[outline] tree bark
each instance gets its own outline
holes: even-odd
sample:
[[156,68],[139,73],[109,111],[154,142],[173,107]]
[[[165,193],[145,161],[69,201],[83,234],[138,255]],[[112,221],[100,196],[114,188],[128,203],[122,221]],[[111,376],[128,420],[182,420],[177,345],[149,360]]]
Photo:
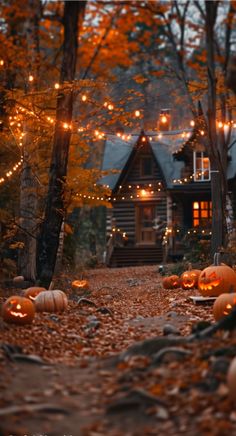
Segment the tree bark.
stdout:
[[208,72],[208,110],[207,114],[208,126],[209,154],[211,166],[211,181],[212,203],[212,232],[211,251],[212,255],[226,244],[226,222],[224,213],[226,205],[227,183],[226,177],[227,165],[227,147],[224,147],[223,142],[217,133],[216,120],[216,97],[217,93],[216,86],[215,59],[215,33],[214,28],[216,21],[219,1],[205,1],[206,11],[205,29],[206,33],[207,64]]
[[[33,148],[34,141],[32,132],[33,128],[29,121],[24,122],[24,132],[22,152],[23,160],[20,187],[20,226],[21,230],[20,239],[24,244],[24,248],[18,251],[18,270],[19,274],[24,276],[25,280],[35,281],[36,277],[36,241],[37,219],[38,200],[37,195],[37,183],[32,171],[33,156],[35,159],[35,151]],[[26,5],[27,9],[27,19],[24,24],[25,37],[27,42],[28,56],[31,60],[30,72],[36,75],[38,68],[39,40],[39,25],[41,14],[41,5],[40,0],[28,0]],[[28,91],[28,85],[26,85],[26,91]]]
[[73,107],[73,90],[68,85],[68,81],[71,86],[75,76],[77,56],[78,26],[78,20],[84,16],[86,1],[65,1],[63,21],[64,29],[64,40],[60,80],[61,90],[58,94],[56,113],[56,123],[53,142],[52,158],[51,161],[48,191],[46,201],[45,215],[38,240],[37,265],[37,277],[40,283],[47,287],[50,283],[53,276],[56,260],[60,231],[64,215],[64,185],[66,181],[68,158],[71,132],[69,128],[64,129],[64,123],[71,124]]

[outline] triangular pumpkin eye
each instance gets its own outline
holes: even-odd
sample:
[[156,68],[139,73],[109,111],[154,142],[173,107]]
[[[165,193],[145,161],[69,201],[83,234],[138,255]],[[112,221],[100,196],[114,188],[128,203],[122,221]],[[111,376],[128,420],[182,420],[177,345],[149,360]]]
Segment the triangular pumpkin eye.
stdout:
[[216,277],[217,277],[215,272],[211,272],[213,273],[209,274],[209,278],[212,279],[216,279]]

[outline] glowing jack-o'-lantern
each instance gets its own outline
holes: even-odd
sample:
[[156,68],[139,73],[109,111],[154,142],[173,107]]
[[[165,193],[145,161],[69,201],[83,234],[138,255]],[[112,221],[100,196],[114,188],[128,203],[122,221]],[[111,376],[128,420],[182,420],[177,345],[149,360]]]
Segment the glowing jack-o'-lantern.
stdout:
[[198,288],[200,292],[203,296],[218,296],[223,293],[231,292],[236,292],[236,274],[232,268],[224,264],[219,264],[219,253],[216,253],[214,257],[214,264],[204,269],[201,273],[198,280]]
[[180,287],[180,280],[179,276],[175,275],[173,275],[163,278],[162,284],[164,289],[175,289]]
[[224,293],[217,297],[217,298],[214,303],[213,308],[213,314],[216,321],[217,321],[230,313],[235,305],[236,305],[236,293]]
[[197,287],[198,281],[199,276],[201,272],[201,270],[196,269],[192,269],[191,265],[189,265],[189,270],[182,273],[182,274],[180,277],[181,287],[185,290],[193,289],[193,288]]
[[34,317],[35,313],[35,307],[33,303],[30,299],[24,297],[14,296],[10,296],[5,302],[2,307],[2,314],[4,321],[10,323],[14,323],[23,325],[24,324],[31,323]]
[[23,291],[24,295],[24,297],[28,298],[33,301],[34,301],[37,296],[40,292],[46,291],[47,290],[43,287],[31,287],[29,288],[28,288]]
[[89,284],[87,280],[83,279],[84,280],[74,280],[72,283],[72,288],[75,290],[79,290],[77,291],[83,290],[87,290],[89,288]]

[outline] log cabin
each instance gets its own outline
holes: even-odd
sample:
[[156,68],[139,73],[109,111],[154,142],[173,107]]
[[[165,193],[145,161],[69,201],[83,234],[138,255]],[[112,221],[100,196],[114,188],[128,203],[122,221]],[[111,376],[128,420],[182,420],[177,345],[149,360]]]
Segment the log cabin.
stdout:
[[[105,171],[114,170],[102,179],[102,183],[110,187],[112,193],[110,199],[112,207],[107,209],[107,239],[106,264],[111,267],[139,265],[161,263],[167,260],[177,260],[183,258],[186,247],[182,244],[186,234],[193,232],[202,232],[203,238],[210,239],[211,218],[212,214],[211,195],[211,171],[209,159],[203,144],[199,141],[194,140],[194,129],[173,131],[167,130],[161,132],[148,132],[141,131],[139,135],[125,136],[108,135],[105,144],[102,169]],[[232,145],[229,151],[228,171],[227,175],[233,202],[236,206],[235,195],[236,165],[236,146],[232,137]]]

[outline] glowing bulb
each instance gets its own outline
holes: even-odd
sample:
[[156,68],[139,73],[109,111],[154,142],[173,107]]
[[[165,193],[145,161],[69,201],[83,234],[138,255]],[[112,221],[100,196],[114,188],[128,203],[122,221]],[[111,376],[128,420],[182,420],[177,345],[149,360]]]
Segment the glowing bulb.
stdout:
[[34,78],[33,75],[29,75],[29,79],[28,77],[29,82],[33,82]]
[[195,126],[195,122],[196,121],[192,120],[191,119],[190,124],[193,128]]
[[60,87],[59,83],[55,83],[54,87],[56,88],[54,89],[59,89]]
[[82,101],[86,102],[85,101],[87,100],[87,96],[86,95],[82,95],[82,98],[81,96]]
[[111,104],[109,104],[108,107],[109,110],[113,110],[114,108],[115,107]]
[[218,122],[218,127],[221,128],[223,127],[223,123],[221,122],[222,121]]
[[69,130],[69,124],[67,123],[63,123],[63,128],[67,130],[68,128]]
[[135,116],[138,117],[140,117],[141,114],[139,110],[136,110],[135,112]]
[[1,59],[0,62],[0,66],[3,66],[4,64],[4,60]]
[[164,125],[167,121],[167,117],[164,115],[162,115],[161,117],[161,121]]
[[205,133],[202,129],[200,132],[201,136],[204,136],[204,132]]

